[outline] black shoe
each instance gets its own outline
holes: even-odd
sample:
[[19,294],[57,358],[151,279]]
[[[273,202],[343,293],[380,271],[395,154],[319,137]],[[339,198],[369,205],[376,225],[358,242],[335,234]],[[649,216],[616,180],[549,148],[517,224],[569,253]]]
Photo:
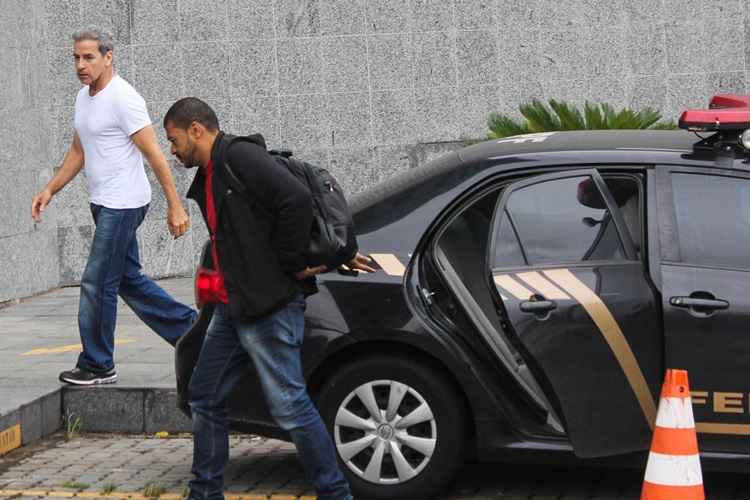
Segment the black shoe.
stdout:
[[117,376],[115,369],[113,368],[105,372],[96,373],[81,369],[77,367],[71,370],[62,372],[59,376],[59,381],[76,385],[86,385],[107,384],[116,382]]

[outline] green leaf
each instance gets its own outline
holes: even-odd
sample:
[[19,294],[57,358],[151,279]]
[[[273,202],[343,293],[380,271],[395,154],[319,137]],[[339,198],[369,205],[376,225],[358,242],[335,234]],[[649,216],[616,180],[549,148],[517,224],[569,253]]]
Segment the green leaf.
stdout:
[[488,139],[496,139],[529,133],[529,130],[525,123],[521,123],[509,116],[496,113],[491,113],[488,119],[488,126],[490,130],[488,134]]
[[558,101],[554,99],[550,99],[549,102],[550,106],[558,116],[560,126],[560,130],[580,130],[586,128],[582,113],[575,107],[563,101]]
[[546,105],[535,99],[530,103],[519,105],[519,110],[527,121],[530,132],[540,132],[556,130],[560,130],[560,121]]
[[584,106],[585,124],[585,129],[600,129],[604,128],[604,119],[603,115],[599,106],[588,101],[586,101]]

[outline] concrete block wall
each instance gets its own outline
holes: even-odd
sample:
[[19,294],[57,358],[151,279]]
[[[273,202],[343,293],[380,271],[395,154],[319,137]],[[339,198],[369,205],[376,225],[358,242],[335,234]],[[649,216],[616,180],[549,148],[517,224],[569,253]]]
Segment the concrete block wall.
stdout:
[[[380,0],[3,0],[0,30],[17,48],[0,47],[5,67],[24,66],[24,76],[7,71],[0,89],[6,117],[0,157],[6,159],[2,177],[15,168],[14,183],[0,182],[1,202],[15,207],[0,211],[0,251],[33,245],[34,251],[10,252],[15,257],[0,259],[0,279],[6,275],[0,298],[34,293],[53,282],[76,283],[83,268],[92,229],[84,185],[79,179],[59,195],[45,227],[33,229],[26,214],[32,189],[60,161],[71,137],[72,104],[79,85],[72,70],[70,32],[92,23],[111,29],[117,38],[116,64],[121,74],[144,95],[157,126],[169,105],[180,96],[195,95],[213,104],[225,129],[233,133],[263,132],[271,146],[291,148],[300,156],[330,167],[351,194],[435,154],[458,147],[462,140],[484,137],[486,115],[491,111],[513,112],[521,100],[555,97],[579,103],[587,99],[637,107],[652,106],[673,119],[684,107],[705,105],[709,96],[718,92],[747,92],[750,63],[750,4],[744,0]],[[166,233],[164,200],[152,175],[155,189],[151,211],[139,234],[145,271],[155,276],[191,273],[205,235],[198,211],[190,204],[194,230],[178,241]],[[184,192],[193,174],[174,167],[179,189]],[[15,138],[30,135],[23,152]],[[43,273],[29,283],[25,270]]]
[[59,283],[59,260],[57,248],[57,221],[55,208],[48,209],[42,223],[35,225],[30,216],[31,197],[52,175],[50,134],[49,91],[45,80],[47,41],[42,27],[44,23],[44,7],[41,1],[20,1],[3,1],[0,7],[0,302],[31,294],[54,287]]

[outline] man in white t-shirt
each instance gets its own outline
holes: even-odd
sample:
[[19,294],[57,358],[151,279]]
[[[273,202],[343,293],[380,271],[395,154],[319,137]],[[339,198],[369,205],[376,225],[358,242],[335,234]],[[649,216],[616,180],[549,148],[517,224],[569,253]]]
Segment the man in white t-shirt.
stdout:
[[147,159],[163,189],[168,203],[168,228],[175,238],[182,236],[189,228],[189,219],[178,196],[169,166],[158,144],[144,100],[131,85],[115,73],[113,65],[113,41],[109,33],[93,29],[74,33],[74,59],[78,78],[84,86],[78,93],[75,104],[74,137],[59,170],[32,202],[32,216],[37,222],[54,195],[84,169],[90,196],[90,205],[96,228],[88,260],[82,277],[78,321],[83,350],[74,369],[60,373],[60,380],[67,383],[85,385],[115,382],[117,378],[113,355],[118,293],[142,321],[173,346],[197,318],[194,309],[176,301],[141,271],[136,231],[146,214],[151,197],[151,188],[145,172],[143,158]]

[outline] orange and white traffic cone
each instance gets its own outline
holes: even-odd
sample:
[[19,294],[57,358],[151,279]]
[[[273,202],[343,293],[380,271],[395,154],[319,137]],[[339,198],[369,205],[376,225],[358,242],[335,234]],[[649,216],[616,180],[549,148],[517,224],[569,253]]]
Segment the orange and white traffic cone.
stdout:
[[689,388],[687,371],[668,369],[661,394],[656,422],[640,500],[705,500],[698,446]]

